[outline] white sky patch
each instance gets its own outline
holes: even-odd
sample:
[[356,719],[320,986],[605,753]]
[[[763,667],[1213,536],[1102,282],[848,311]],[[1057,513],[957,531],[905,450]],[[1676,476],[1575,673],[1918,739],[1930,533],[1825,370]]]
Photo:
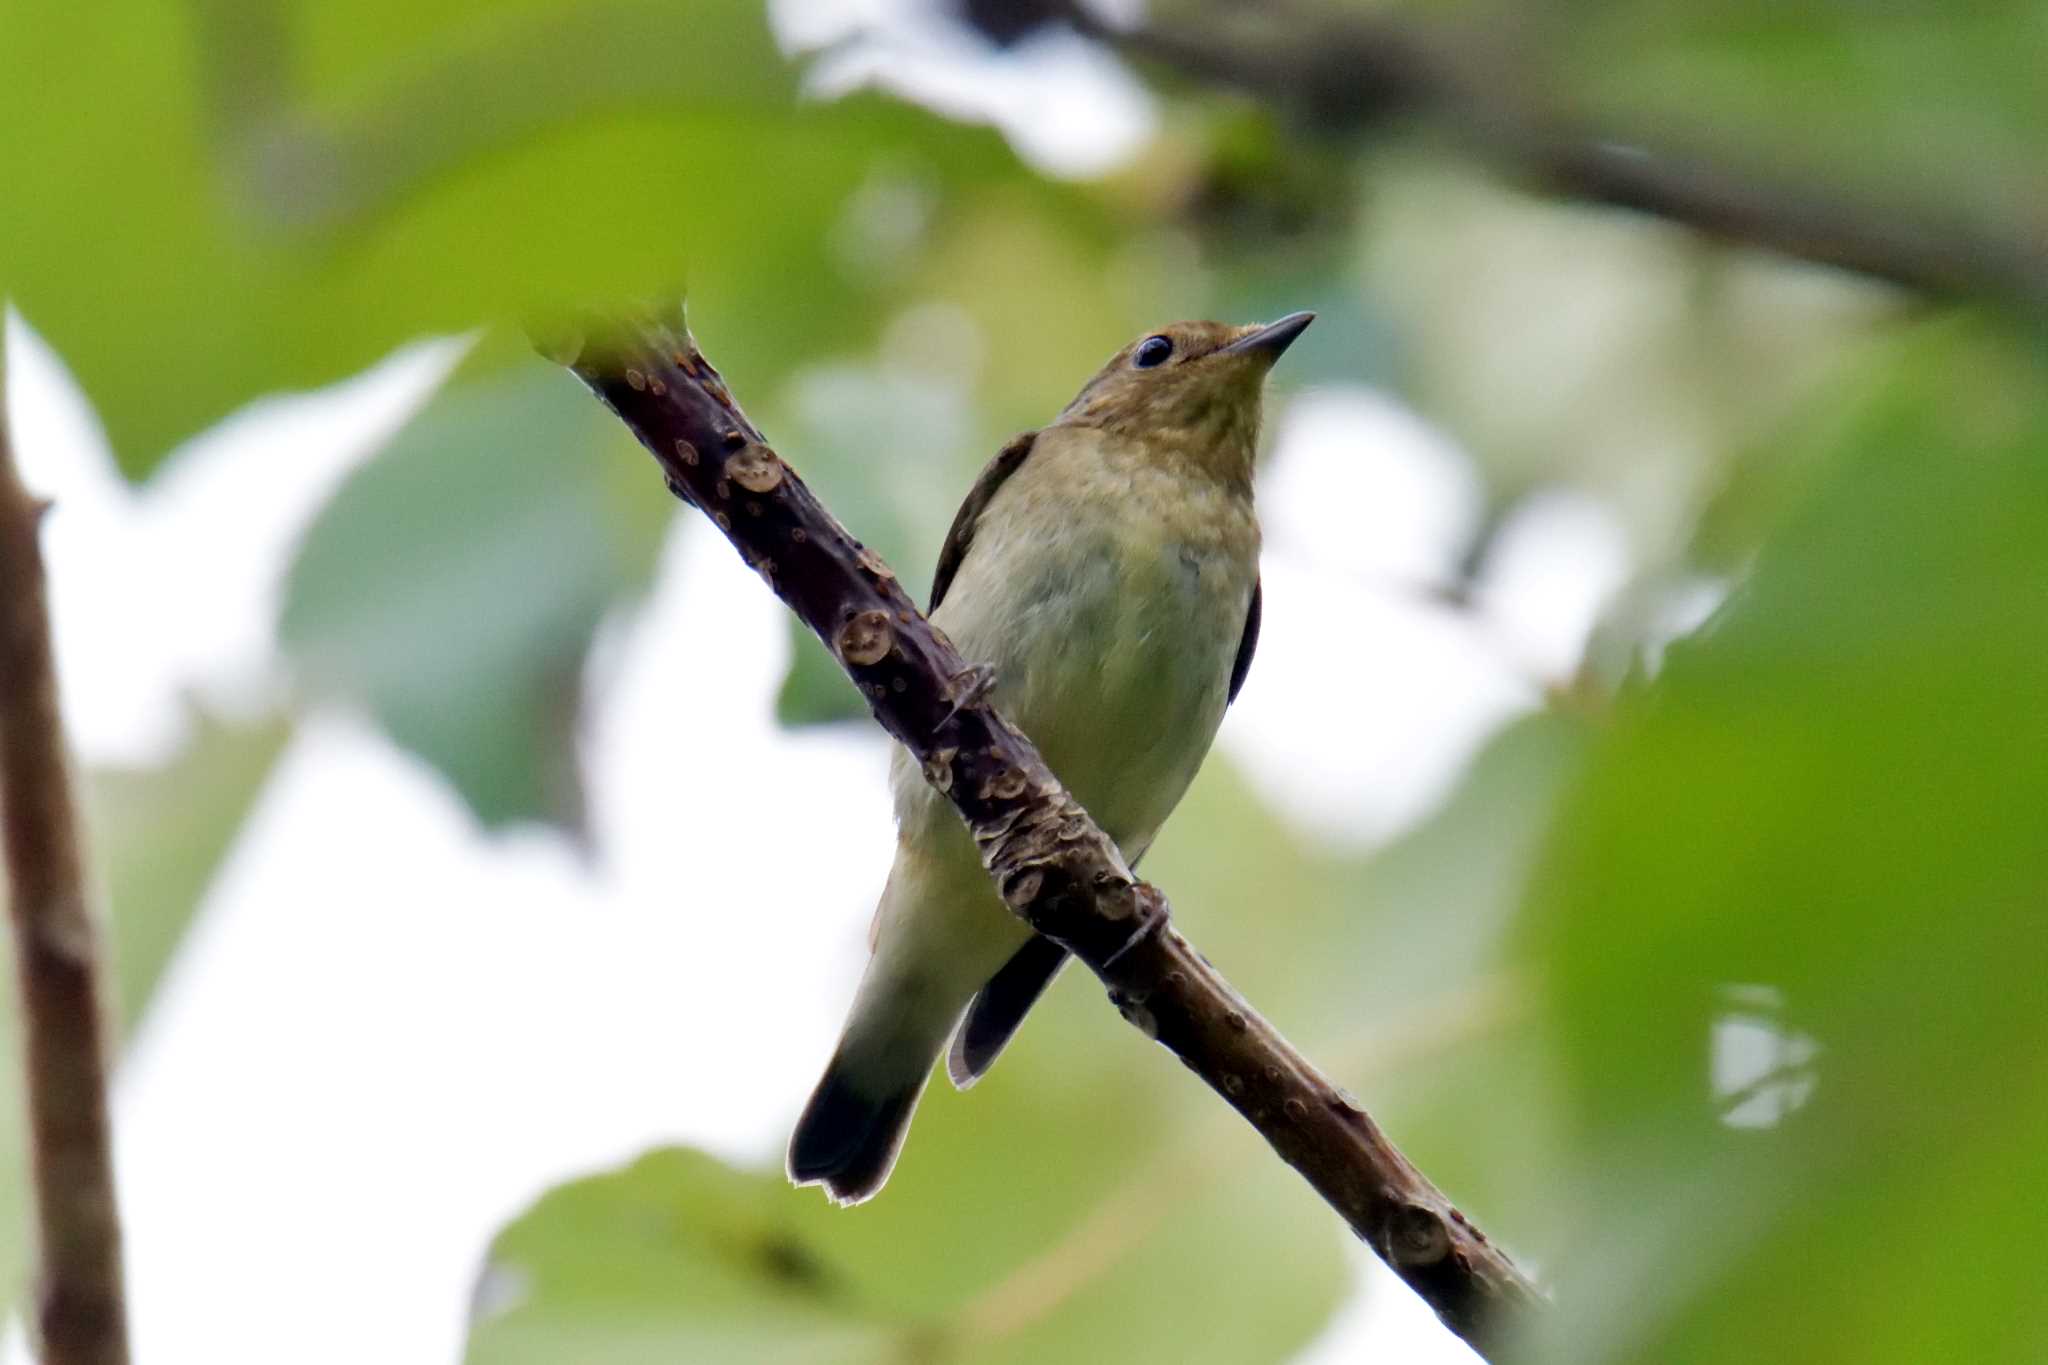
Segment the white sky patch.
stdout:
[[1723,987],[1721,994],[1728,1009],[1713,1020],[1709,1030],[1708,1083],[1721,1123],[1731,1128],[1769,1128],[1810,1100],[1816,1082],[1821,1047],[1813,1037],[1788,1025],[1782,992],[1768,985],[1732,984]]
[[1533,708],[1537,691],[1468,620],[1409,593],[1380,590],[1347,575],[1305,566],[1284,552],[1272,551],[1263,559],[1264,619],[1257,659],[1242,693],[1225,721],[1219,741],[1266,798],[1297,824],[1339,841],[1384,841],[1421,820],[1441,802],[1482,742],[1506,721]]
[[1388,1362],[1400,1365],[1469,1365],[1481,1358],[1441,1326],[1431,1309],[1374,1255],[1356,1243],[1346,1243],[1346,1255],[1353,1275],[1354,1291],[1313,1342],[1294,1358],[1294,1365],[1356,1365],[1360,1362]]
[[1554,491],[1530,497],[1514,510],[1496,534],[1480,570],[1475,596],[1477,606],[1534,677],[1565,682],[1575,673],[1600,614],[1629,579],[1632,567],[1626,532],[1614,515],[1594,499],[1572,492]]
[[1538,702],[1537,685],[1503,651],[1483,620],[1435,601],[1426,589],[1446,583],[1480,513],[1480,488],[1471,463],[1445,436],[1387,397],[1362,391],[1327,391],[1299,401],[1280,425],[1278,445],[1259,492],[1267,548],[1262,561],[1264,616],[1258,654],[1243,692],[1225,721],[1220,741],[1265,797],[1298,823],[1329,838],[1350,841],[1388,839],[1433,811],[1488,735]]
[[1259,504],[1266,544],[1328,569],[1345,571],[1390,586],[1432,586],[1445,583],[1483,511],[1483,488],[1475,467],[1453,441],[1383,392],[1359,388],[1323,388],[1303,394],[1284,409],[1270,462],[1260,475]]
[[[661,935],[662,991],[691,995],[689,1029],[662,1042],[665,1051],[712,1054],[690,1059],[704,1094],[722,1096],[720,1112],[700,1116],[688,1131],[723,1154],[751,1160],[778,1159],[786,1130],[828,1057],[866,955],[869,920],[895,848],[885,736],[867,724],[786,731],[774,720],[773,701],[788,655],[784,608],[711,528],[678,517],[650,601],[620,633],[612,679],[594,686],[585,749],[599,877],[609,893]],[[745,1046],[704,1048],[733,1029],[746,1033]],[[664,1068],[684,1083],[679,1063]]]
[[1101,175],[1130,160],[1158,131],[1158,113],[1151,93],[1109,51],[1063,27],[1048,28],[1006,50],[998,50],[969,29],[918,0],[774,0],[770,12],[784,45],[795,50],[835,49],[820,56],[809,77],[812,92],[828,99],[867,85],[879,86],[956,119],[995,124],[1025,161],[1051,175],[1078,179]]
[[554,837],[505,841],[486,851],[454,793],[435,775],[361,725],[333,717],[304,726],[269,785],[170,974],[122,1077],[116,1125],[138,1359],[260,1361],[286,1339],[305,1362],[455,1360],[482,1228],[517,1207],[538,1158],[577,1150],[577,1118],[620,1106],[603,1050],[571,1055],[588,1035],[574,1026],[620,996],[578,988],[605,943],[569,851]]

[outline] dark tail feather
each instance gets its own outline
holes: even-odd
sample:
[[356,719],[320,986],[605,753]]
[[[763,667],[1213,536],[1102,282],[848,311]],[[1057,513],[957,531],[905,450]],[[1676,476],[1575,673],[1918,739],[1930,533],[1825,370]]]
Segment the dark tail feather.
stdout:
[[948,1074],[957,1089],[965,1090],[986,1073],[1022,1023],[1024,1018],[1068,958],[1065,950],[1049,939],[1035,935],[1004,965],[974,997],[948,1051]]
[[877,1098],[857,1088],[836,1056],[808,1103],[795,1128],[787,1155],[788,1176],[796,1185],[823,1184],[834,1203],[855,1204],[873,1197],[884,1185],[898,1157],[924,1083],[923,1079]]

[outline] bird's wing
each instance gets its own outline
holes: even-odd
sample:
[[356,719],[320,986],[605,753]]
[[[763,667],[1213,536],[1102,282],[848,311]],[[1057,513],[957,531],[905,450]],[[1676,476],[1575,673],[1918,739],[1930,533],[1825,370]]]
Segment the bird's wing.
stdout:
[[1001,486],[1021,465],[1032,449],[1038,434],[1034,431],[1020,434],[1007,443],[983,469],[958,511],[941,548],[927,612],[935,611],[940,604],[973,541],[980,516]]
[[1259,636],[1262,613],[1262,582],[1256,580],[1241,638],[1232,668],[1228,692],[1228,701],[1234,702],[1243,685],[1251,665]]
[[1051,940],[1034,934],[973,997],[947,1052],[948,1074],[956,1089],[966,1090],[989,1069],[1068,957],[1065,949]]

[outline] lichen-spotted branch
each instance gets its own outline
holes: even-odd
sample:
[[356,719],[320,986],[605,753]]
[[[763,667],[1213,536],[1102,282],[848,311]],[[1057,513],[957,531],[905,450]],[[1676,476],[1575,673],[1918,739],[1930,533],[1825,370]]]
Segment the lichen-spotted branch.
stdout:
[[680,318],[647,314],[544,345],[618,415],[656,458],[674,494],[706,514],[792,610],[825,642],[867,699],[875,718],[921,762],[925,776],[968,822],[996,886],[1011,909],[1095,971],[1123,1015],[1178,1056],[1244,1117],[1459,1335],[1483,1351],[1500,1347],[1519,1317],[1543,1300],[1538,1291],[1388,1140],[1370,1118],[1287,1043],[1168,922],[1167,901],[1157,889],[1136,879],[1116,848],[1049,770],[1031,743],[985,699],[969,664],[919,611],[886,564],[852,537],[763,439],[697,348]]
[[45,508],[21,483],[0,414],[0,824],[23,1025],[30,1159],[36,1212],[38,1273],[30,1325],[43,1365],[126,1365],[128,1358],[119,1226],[114,1191],[107,1095],[108,1021],[102,999],[102,962],[60,717],[39,531]]

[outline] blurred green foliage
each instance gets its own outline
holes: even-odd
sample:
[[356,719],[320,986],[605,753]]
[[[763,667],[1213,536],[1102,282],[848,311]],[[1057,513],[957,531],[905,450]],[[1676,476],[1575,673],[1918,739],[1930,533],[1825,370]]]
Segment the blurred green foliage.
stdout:
[[[1559,1172],[1585,1199],[1587,1220],[1559,1262],[1563,1298],[1581,1309],[1556,1335],[1556,1359],[2025,1360],[2045,1343],[2033,1268],[2018,1254],[2048,1193],[2041,1151],[2048,1041],[2037,968],[2048,852],[2039,835],[2048,794],[2048,470],[2048,362],[1993,331],[1949,325],[1880,348],[1841,397],[1843,425],[1826,443],[1824,484],[1769,541],[1746,585],[1702,638],[1674,649],[1665,678],[1625,705],[1569,800],[1527,920],[1552,984],[1574,1121]],[[1756,1079],[1785,1092],[1778,1123],[1750,1128],[1718,1115],[1701,1066],[1738,987],[1774,1005],[1776,1031],[1812,1040],[1791,1053],[1796,1074]]]
[[1555,90],[1588,115],[1624,119],[1649,142],[1681,140],[1693,150],[1733,148],[1793,183],[1820,183],[1862,201],[1940,208],[1943,218],[2009,232],[2040,214],[2042,129],[2048,128],[2048,84],[2038,79],[2048,23],[2032,0],[1975,0],[1963,6],[1919,0],[1872,6],[1832,3],[1771,4],[1766,0],[1601,0],[1550,10],[1519,29]]
[[[2048,609],[2048,367],[2040,337],[1871,286],[1632,216],[1529,198],[1450,157],[1425,125],[1354,140],[1166,71],[1150,71],[1160,127],[1134,164],[1087,186],[1034,173],[995,135],[878,94],[802,99],[803,62],[777,50],[759,2],[135,0],[66,9],[0,0],[0,287],[72,365],[136,479],[182,439],[263,392],[334,380],[419,334],[484,330],[469,364],[324,510],[298,553],[280,629],[301,705],[353,702],[447,775],[485,823],[581,820],[573,731],[592,631],[643,588],[674,507],[626,434],[563,374],[527,356],[508,321],[687,283],[697,330],[741,398],[825,500],[920,592],[960,492],[1007,436],[1047,420],[1114,347],[1168,316],[1322,315],[1281,385],[1387,385],[1461,442],[1482,472],[1492,527],[1530,493],[1567,486],[1596,498],[1623,525],[1636,576],[1601,628],[1619,667],[1588,670],[1487,746],[1435,817],[1382,850],[1332,850],[1292,830],[1214,762],[1147,862],[1204,950],[1374,1112],[1477,1221],[1555,1280],[1559,1304],[1530,1353],[1575,1362],[2030,1360],[2048,1348],[2026,1246],[2048,1188],[2040,955]],[[1069,974],[971,1099],[935,1088],[885,1198],[845,1215],[757,1170],[674,1149],[550,1193],[497,1239],[481,1282],[472,1361],[1284,1359],[1313,1335],[1343,1291],[1336,1222],[1260,1144]],[[1952,5],[1608,0],[1581,6],[1374,5],[1468,43],[1567,117],[1858,204],[2037,244],[2048,196],[2048,11],[2028,0]],[[98,839],[116,909],[125,1015],[135,1017],[283,736],[209,728],[163,772],[100,783]],[[859,700],[815,642],[795,629],[778,713],[791,725],[858,718]],[[1657,592],[1704,575],[1735,586],[1727,606],[1653,669]],[[1190,0],[1155,15],[1197,30],[1212,7]],[[0,1167],[21,1166],[12,1110],[0,1125]],[[19,1224],[19,1184],[0,1180],[0,1223]],[[0,1239],[0,1284],[19,1280],[18,1243]]]
[[65,357],[97,404],[124,469],[142,476],[178,441],[266,391],[323,384],[363,367],[406,338],[690,283],[703,315],[718,318],[723,363],[771,373],[867,335],[877,307],[876,283],[839,227],[854,196],[905,199],[911,219],[962,187],[1003,190],[1039,203],[1058,196],[1023,172],[995,133],[951,123],[880,96],[805,103],[755,0],[552,0],[345,4],[324,0],[139,0],[59,9],[23,1],[0,8],[1,176],[12,206],[0,219],[0,287]]

